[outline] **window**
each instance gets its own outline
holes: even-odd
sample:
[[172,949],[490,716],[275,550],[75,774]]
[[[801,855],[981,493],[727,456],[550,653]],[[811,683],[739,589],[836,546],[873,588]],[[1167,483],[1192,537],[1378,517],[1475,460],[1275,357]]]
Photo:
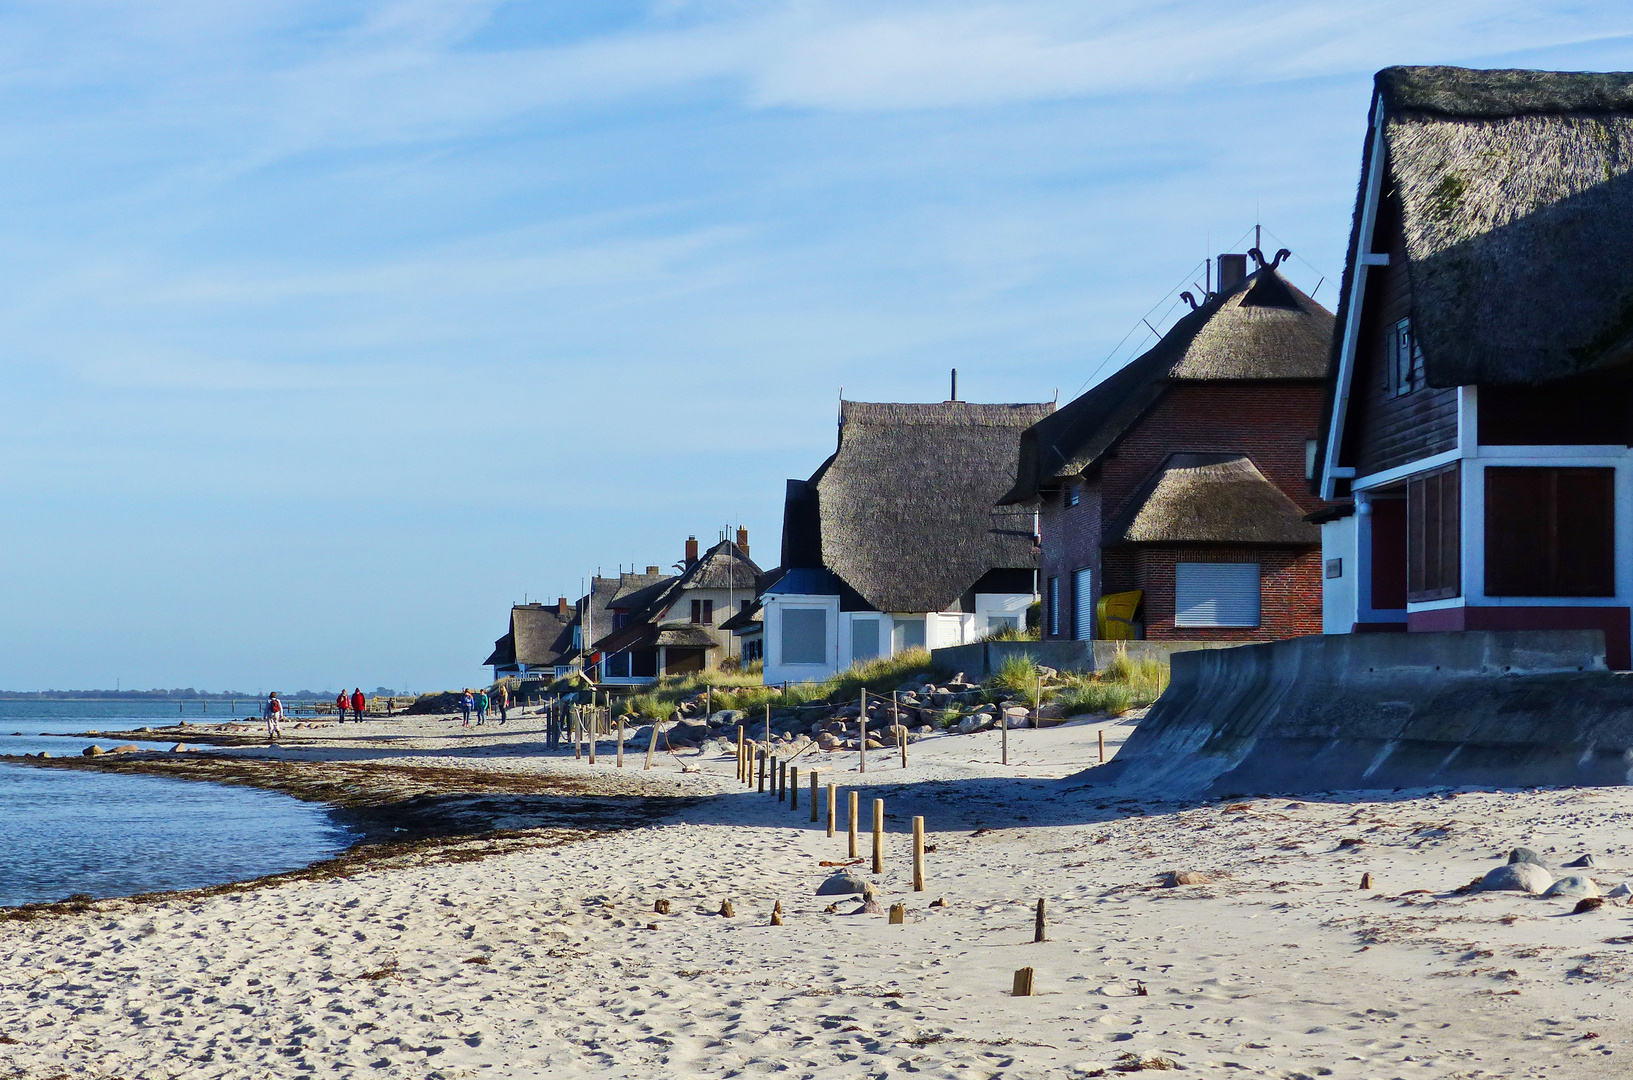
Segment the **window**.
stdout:
[[1057,577],[1050,577],[1048,581],[1048,600],[1049,634],[1053,636],[1059,636],[1059,585]]
[[614,625],[615,629],[621,629],[627,626],[629,621],[630,615],[628,611],[617,611],[614,616]]
[[1460,596],[1460,486],[1457,465],[1447,469],[1410,478],[1407,485],[1407,600],[1414,602]]
[[827,610],[822,608],[783,608],[781,621],[782,643],[782,663],[787,664],[825,664],[827,660],[826,622]]
[[693,599],[691,603],[691,622],[695,624],[713,625],[713,600],[701,600]]
[[1176,564],[1175,595],[1175,625],[1179,627],[1257,627],[1260,621],[1260,569],[1257,563],[1181,563]]
[[1020,627],[1020,616],[988,615],[987,620],[986,632],[990,635],[1008,631],[1018,631]]
[[880,639],[880,620],[876,618],[857,618],[852,621],[851,629],[852,633],[851,650],[853,663],[875,658],[879,655]]
[[619,652],[608,656],[604,665],[604,672],[607,677],[629,677],[631,673],[631,658],[627,652]]
[[1074,572],[1075,639],[1082,641],[1092,640],[1093,634],[1095,609],[1093,600],[1092,579],[1092,570],[1088,568],[1080,568]]
[[1615,596],[1614,543],[1614,468],[1489,467],[1485,469],[1485,592],[1492,596]]
[[1073,483],[1068,485],[1064,488],[1063,497],[1063,505],[1068,508],[1078,506],[1080,502],[1080,492],[1079,485]]
[[1317,440],[1311,439],[1305,441],[1305,480],[1311,480],[1315,478],[1315,468],[1317,456]]
[[1390,396],[1403,396],[1425,386],[1423,354],[1412,332],[1409,319],[1403,319],[1384,330],[1383,353],[1384,387]]
[[926,617],[899,617],[895,619],[892,635],[893,653],[926,646]]

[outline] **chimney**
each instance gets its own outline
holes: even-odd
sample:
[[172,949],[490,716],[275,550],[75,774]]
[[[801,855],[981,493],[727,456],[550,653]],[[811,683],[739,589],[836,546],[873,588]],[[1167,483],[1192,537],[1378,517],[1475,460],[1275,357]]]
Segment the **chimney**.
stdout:
[[745,558],[749,555],[748,533],[746,527],[739,526],[737,530],[736,546]]
[[699,555],[699,549],[698,542],[695,536],[689,536],[686,542],[685,549],[685,566],[689,568],[698,562]]
[[951,372],[950,401],[958,401],[957,369],[953,368]]
[[569,604],[566,597],[559,597],[557,605],[557,612],[559,617],[567,617],[569,614]]
[[647,575],[659,575],[661,572],[661,568],[656,565],[648,565],[645,571]]
[[1217,292],[1221,294],[1228,293],[1242,283],[1247,275],[1247,254],[1220,254],[1217,260]]

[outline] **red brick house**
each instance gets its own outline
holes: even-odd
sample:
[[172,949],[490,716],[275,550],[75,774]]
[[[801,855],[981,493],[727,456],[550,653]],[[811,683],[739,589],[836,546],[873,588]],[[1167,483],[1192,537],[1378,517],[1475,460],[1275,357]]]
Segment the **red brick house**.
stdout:
[[1376,79],[1330,371],[1330,392],[1319,473],[1321,494],[1353,502],[1323,516],[1327,632],[1594,629],[1604,632],[1610,666],[1629,668],[1633,578],[1633,274],[1633,75],[1441,68],[1386,68]]
[[1310,480],[1334,317],[1288,282],[1254,248],[1255,272],[1246,273],[1248,255],[1219,256],[1219,288],[1178,322],[1147,352],[1023,434],[1015,485],[1002,502],[1037,507],[1041,545],[1042,630],[1046,640],[1121,636],[1096,616],[1098,600],[1113,594],[1139,592],[1133,636],[1155,639],[1263,640],[1321,632],[1320,532],[1304,516],[1327,505],[1311,493]]

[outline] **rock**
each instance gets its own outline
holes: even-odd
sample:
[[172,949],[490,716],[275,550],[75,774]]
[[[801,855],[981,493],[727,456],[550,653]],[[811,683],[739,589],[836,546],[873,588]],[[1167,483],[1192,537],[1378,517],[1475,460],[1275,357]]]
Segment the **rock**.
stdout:
[[719,916],[727,918],[734,917],[735,913],[734,908],[730,899],[724,899],[719,910]]
[[884,749],[884,744],[876,738],[870,737],[866,741],[866,745],[868,749]]
[[654,908],[654,912],[658,914],[666,915],[670,914],[671,908],[670,901],[666,898],[660,898],[655,901]]
[[1553,884],[1552,874],[1544,867],[1534,862],[1518,861],[1494,868],[1481,878],[1478,887],[1481,891],[1518,891],[1539,895]]
[[1624,880],[1609,891],[1606,895],[1613,898],[1619,898],[1633,896],[1633,882]]
[[817,737],[817,744],[820,749],[827,751],[837,750],[842,744],[842,740],[837,736],[829,732],[825,732]]
[[1067,715],[1067,709],[1062,705],[1052,702],[1041,706],[1038,710],[1038,718],[1048,720],[1064,719]]
[[1012,725],[1016,719],[1024,719],[1028,718],[1030,714],[1030,710],[1021,706],[1006,706],[1003,711],[1005,716],[1009,717]]
[[1163,885],[1170,888],[1188,885],[1204,885],[1214,883],[1215,879],[1211,876],[1205,873],[1190,871],[1172,871],[1164,876]]
[[141,748],[133,744],[123,744],[114,748],[109,752],[113,754],[123,754],[141,752]]
[[959,721],[956,726],[957,730],[962,734],[971,734],[981,729],[984,725],[979,716],[975,715],[965,717]]
[[1598,898],[1599,890],[1591,878],[1579,875],[1568,875],[1555,880],[1542,895],[1546,897],[1585,898]]
[[895,724],[885,729],[883,734],[893,741],[896,741],[906,737],[910,733],[908,728],[904,725],[899,724]]
[[1368,872],[1363,874],[1359,886],[1361,890],[1370,890],[1373,886],[1371,874]]
[[836,895],[863,894],[868,891],[868,883],[861,877],[848,871],[840,871],[831,875],[820,884],[816,891],[816,895]]
[[37,756],[42,759],[47,759],[53,757],[49,751],[41,751]]
[[917,730],[918,735],[929,735],[934,734],[936,730],[934,726],[927,724],[923,724]]
[[1571,862],[1564,864],[1567,868],[1592,868],[1596,867],[1596,862],[1591,854],[1586,854]]
[[1038,670],[1041,677],[1046,680],[1058,677],[1059,673],[1056,669],[1042,665],[1038,665]]
[[1548,870],[1548,864],[1535,852],[1525,847],[1516,847],[1510,851],[1507,860],[1508,864],[1529,863],[1541,866]]
[[1580,914],[1595,910],[1602,906],[1604,902],[1603,898],[1595,897],[1587,897],[1578,901],[1571,913],[1572,915]]
[[99,745],[92,745],[87,747],[82,751],[82,755],[86,757],[104,756],[105,752]]

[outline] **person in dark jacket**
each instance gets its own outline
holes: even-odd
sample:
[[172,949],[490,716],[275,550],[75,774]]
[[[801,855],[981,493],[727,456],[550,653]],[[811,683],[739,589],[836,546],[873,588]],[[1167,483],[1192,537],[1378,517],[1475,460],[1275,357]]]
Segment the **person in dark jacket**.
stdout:
[[354,688],[351,698],[351,704],[355,720],[359,722],[363,720],[366,707],[366,699],[360,688]]

